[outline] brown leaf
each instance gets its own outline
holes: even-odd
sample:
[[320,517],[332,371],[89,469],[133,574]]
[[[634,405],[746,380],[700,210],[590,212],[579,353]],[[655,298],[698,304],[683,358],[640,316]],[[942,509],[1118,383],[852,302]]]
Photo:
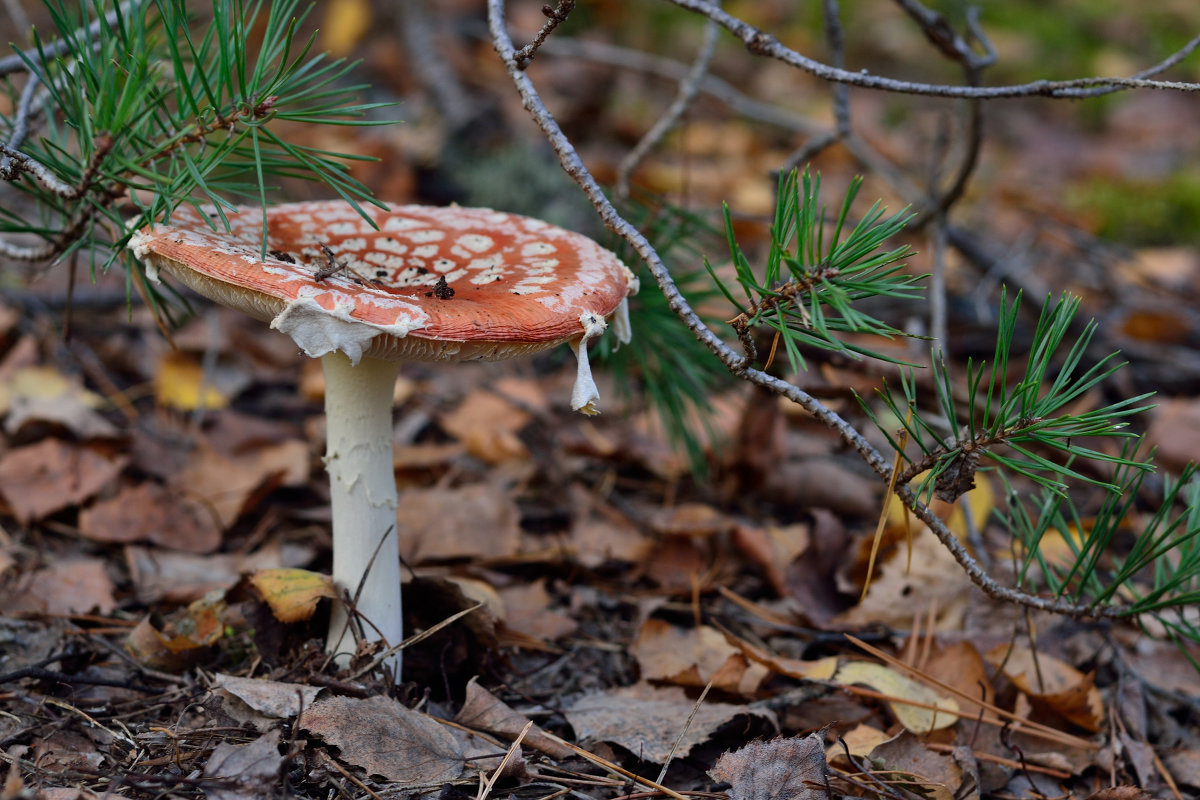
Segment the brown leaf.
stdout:
[[251,723],[257,730],[265,730],[277,724],[279,720],[293,717],[312,704],[319,692],[320,688],[302,684],[246,678],[217,673],[213,686],[213,696],[220,700],[222,711],[240,724]]
[[544,578],[533,581],[521,583],[499,589],[498,593],[503,602],[505,626],[526,635],[546,641],[552,641],[571,634],[578,628],[578,623],[568,615],[549,608],[552,598],[546,589]]
[[968,607],[971,588],[970,580],[947,550],[925,527],[914,530],[912,560],[909,568],[907,548],[903,543],[894,550],[889,558],[879,564],[863,602],[834,618],[839,624],[855,626],[877,624],[910,627],[914,615],[935,605],[937,612],[935,630],[957,630]]
[[[475,677],[467,683],[465,700],[454,720],[460,724],[498,735],[510,740],[515,740],[529,720],[479,685]],[[522,742],[558,760],[573,756],[574,752],[546,734],[541,728],[535,725],[527,733]]]
[[766,668],[759,664],[749,665],[739,649],[729,643],[721,632],[709,626],[681,628],[653,618],[646,621],[631,649],[640,666],[643,679],[670,682],[685,686],[702,687],[712,680],[714,687],[728,692],[748,694],[754,691],[767,674]]
[[1094,673],[1084,674],[1059,659],[1026,648],[1001,645],[986,653],[987,660],[1001,670],[1017,688],[1024,692],[1034,707],[1041,710],[1048,710],[1091,732],[1098,732],[1103,727],[1104,717],[1103,699],[1098,688],[1094,684]]
[[136,545],[129,545],[125,550],[126,561],[138,600],[146,605],[160,602],[187,603],[199,598],[214,589],[230,587],[236,583],[242,573],[268,568],[301,566],[312,560],[314,553],[310,546],[272,541],[259,550],[249,554],[212,554],[202,555],[159,551]]
[[[993,702],[995,691],[988,677],[987,668],[982,657],[971,642],[961,641],[954,644],[936,649],[927,660],[920,665],[923,672],[960,691],[968,697],[977,698],[986,703]],[[957,700],[964,712],[976,714],[979,706],[961,697]]]
[[79,513],[79,530],[82,535],[92,540],[109,543],[150,542],[165,548],[194,553],[211,553],[221,545],[222,533],[208,507],[198,500],[183,497],[155,483],[148,482],[137,486],[123,488],[115,497],[96,502]]
[[725,639],[732,645],[740,650],[749,660],[763,665],[775,673],[802,680],[831,680],[836,672],[839,661],[835,655],[815,660],[807,660],[778,656],[726,632]]
[[27,575],[20,576],[0,594],[0,604],[7,611],[15,611],[54,614],[86,613],[95,610],[102,614],[109,614],[116,608],[115,587],[107,571],[107,562],[100,559],[85,558],[58,561]]
[[776,594],[783,596],[787,592],[785,568],[809,548],[811,543],[810,527],[806,522],[783,526],[752,527],[745,525],[736,525],[733,532],[733,543],[743,555],[762,570]]
[[[928,750],[911,732],[905,731],[880,744],[871,751],[870,760],[880,769],[892,771],[899,774],[891,776],[905,785],[907,790],[919,796],[933,800],[955,800],[962,797],[963,771],[953,757]],[[976,788],[973,796],[979,796]]]
[[204,785],[204,793],[207,800],[253,800],[274,795],[279,776],[286,760],[279,752],[280,731],[276,729],[264,734],[249,744],[239,745],[222,742],[215,747],[204,769],[204,776],[210,778],[221,778],[219,782]]
[[382,776],[399,787],[434,786],[457,779],[464,771],[464,754],[461,746],[443,726],[428,715],[414,711],[387,697],[354,698],[334,696],[317,700],[301,717],[298,726],[340,749],[342,761],[361,768],[370,774]]
[[410,563],[449,558],[510,556],[517,551],[520,539],[519,512],[510,491],[490,484],[476,484],[457,488],[407,489],[399,497],[398,526],[401,554]]
[[1124,786],[1108,787],[1099,790],[1087,796],[1086,800],[1152,800],[1154,796],[1149,792],[1138,787],[1125,785]]
[[10,450],[0,458],[0,489],[18,521],[23,525],[79,503],[89,498],[120,473],[124,463],[122,459],[111,460],[86,447],[68,444],[57,439],[47,438],[35,444]]
[[741,705],[706,702],[701,704],[685,731],[685,725],[696,703],[678,687],[655,689],[643,683],[613,691],[584,696],[566,711],[566,717],[580,739],[617,744],[641,759],[658,764],[664,764],[678,740],[675,757],[684,758],[696,746],[706,741],[720,728],[740,716],[755,718],[774,726],[774,716],[768,711]]
[[489,464],[498,464],[509,460],[529,458],[529,453],[517,434],[531,420],[531,416],[490,390],[478,389],[468,394],[455,410],[441,415],[440,422],[442,428],[461,443],[470,454]]
[[828,796],[828,776],[823,744],[817,733],[807,736],[752,743],[739,750],[723,754],[708,773],[713,779],[730,784],[729,800],[775,800],[782,797],[791,800],[825,800]]
[[182,470],[171,479],[170,486],[182,495],[205,503],[223,529],[231,526],[241,514],[253,508],[265,494],[279,486],[302,486],[309,476],[309,457],[307,444],[299,440],[290,440],[278,444],[257,449],[251,457],[228,457],[206,446],[198,447]]

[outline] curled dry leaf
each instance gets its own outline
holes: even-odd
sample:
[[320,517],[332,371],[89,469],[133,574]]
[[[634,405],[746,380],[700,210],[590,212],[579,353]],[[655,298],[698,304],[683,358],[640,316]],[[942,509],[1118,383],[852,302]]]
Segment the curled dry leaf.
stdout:
[[[912,732],[922,734],[950,727],[957,722],[959,706],[953,698],[943,696],[935,690],[883,665],[862,661],[851,661],[841,666],[834,677],[835,681],[844,685],[859,684],[864,685],[889,698],[888,704],[899,723]],[[923,705],[919,706],[902,702],[907,699]]]
[[286,624],[306,620],[312,617],[320,600],[324,598],[335,599],[337,595],[329,576],[301,569],[273,568],[255,571],[248,580],[269,607],[277,620]]
[[222,593],[214,593],[190,604],[167,619],[160,629],[146,617],[127,635],[124,648],[140,663],[151,668],[168,671],[183,671],[211,655],[211,649],[224,635],[225,627],[223,617],[226,607]]
[[220,701],[222,711],[240,724],[250,723],[255,729],[262,731],[276,725],[280,719],[288,719],[299,714],[313,703],[321,688],[302,684],[246,678],[217,673],[212,688],[212,695]]
[[1004,644],[988,652],[985,658],[1002,671],[1015,686],[1029,698],[1030,703],[1035,709],[1051,712],[1091,732],[1098,732],[1104,725],[1104,705],[1100,691],[1094,684],[1094,673],[1085,674],[1059,659],[1035,651],[1026,647],[1011,647]]
[[[456,716],[455,721],[465,726],[485,731],[514,741],[529,721],[525,716],[510,707],[486,689],[479,685],[476,678],[472,678],[466,688],[466,696],[462,707]],[[547,735],[541,728],[535,725],[526,734],[522,742],[557,760],[562,760],[572,756],[574,752],[563,745],[555,738]]]
[[822,740],[816,733],[808,736],[753,743],[739,750],[723,754],[708,773],[714,780],[729,783],[729,800],[773,800],[778,797],[793,800],[824,800],[829,797],[827,767]]

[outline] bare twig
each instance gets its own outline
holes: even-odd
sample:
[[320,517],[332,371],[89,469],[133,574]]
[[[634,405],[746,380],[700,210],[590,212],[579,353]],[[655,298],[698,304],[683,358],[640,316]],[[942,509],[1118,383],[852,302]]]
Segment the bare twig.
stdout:
[[526,69],[538,50],[546,40],[550,33],[568,18],[575,5],[576,0],[558,0],[557,6],[544,5],[541,12],[547,17],[547,21],[538,32],[530,43],[515,53],[516,62],[522,70]]
[[[1200,83],[1153,80],[1134,76],[1125,78],[1096,76],[1064,80],[1040,80],[1027,83],[986,87],[962,86],[906,81],[871,74],[865,70],[857,72],[837,68],[808,57],[783,45],[774,37],[719,8],[712,7],[704,0],[670,0],[673,4],[706,16],[723,26],[753,53],[776,59],[827,81],[898,93],[945,97],[987,99],[1030,97],[1078,97],[1082,91],[1101,89],[1113,91],[1141,88],[1194,92],[1200,91]],[[1180,49],[1190,52],[1200,46],[1200,35]]]
[[[711,20],[706,24],[704,41],[694,63],[680,83],[678,94],[666,111],[638,142],[620,163],[616,186],[617,196],[625,198],[629,196],[631,175],[646,157],[677,124],[699,93],[702,82],[708,71],[714,54],[720,27]],[[712,0],[716,5],[721,0]]]

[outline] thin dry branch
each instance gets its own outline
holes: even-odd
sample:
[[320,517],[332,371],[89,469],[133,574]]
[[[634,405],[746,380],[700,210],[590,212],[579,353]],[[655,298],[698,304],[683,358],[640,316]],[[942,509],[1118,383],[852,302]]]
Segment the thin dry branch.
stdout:
[[[1200,91],[1200,83],[1154,80],[1135,76],[1126,78],[1097,76],[1063,80],[1040,80],[1027,83],[987,87],[935,84],[900,80],[871,74],[865,70],[857,72],[840,69],[808,57],[783,45],[774,37],[719,8],[712,7],[704,0],[668,0],[676,5],[703,15],[715,21],[737,38],[754,54],[776,59],[826,81],[897,93],[956,98],[987,99],[1030,97],[1079,97],[1081,92],[1098,89],[1117,91],[1138,88],[1193,92]],[[1200,36],[1196,36],[1177,52],[1189,53],[1200,46]]]

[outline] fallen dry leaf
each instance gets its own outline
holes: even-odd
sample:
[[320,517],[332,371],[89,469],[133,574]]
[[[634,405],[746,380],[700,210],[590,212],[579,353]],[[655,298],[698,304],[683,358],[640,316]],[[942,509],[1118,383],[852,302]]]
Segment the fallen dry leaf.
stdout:
[[457,779],[464,771],[465,755],[461,745],[441,724],[428,715],[411,710],[392,699],[380,696],[361,698],[333,696],[316,700],[303,714],[298,722],[300,728],[339,748],[341,760],[391,781],[397,787],[435,786]]
[[310,619],[322,598],[336,599],[337,595],[330,577],[322,574],[300,569],[271,568],[257,571],[250,576],[249,581],[269,607],[277,620],[285,624]]
[[297,715],[310,706],[320,692],[320,688],[303,684],[246,678],[217,673],[213,682],[212,693],[221,703],[221,710],[240,724],[250,724],[258,730],[265,731],[283,720]]
[[821,739],[816,733],[803,737],[754,742],[739,750],[723,754],[708,772],[712,779],[730,784],[729,800],[774,800],[781,797],[790,800],[825,800],[829,795],[827,764]]
[[169,350],[160,362],[154,376],[154,396],[161,407],[185,411],[194,411],[199,409],[216,410],[228,407],[229,399],[213,382],[200,363],[191,356],[176,350]]
[[490,484],[475,484],[456,488],[407,489],[400,493],[397,528],[402,556],[411,564],[441,559],[469,557],[493,557],[510,556],[517,552],[520,539],[519,512],[510,490]]
[[96,611],[101,614],[110,614],[116,609],[115,587],[108,573],[106,560],[91,558],[73,558],[54,562],[31,573],[17,576],[8,583],[0,594],[0,603],[7,612],[27,612],[63,615]]
[[[454,720],[460,724],[501,736],[509,740],[515,740],[530,720],[510,707],[486,689],[479,685],[475,677],[467,683],[465,700]],[[522,742],[557,760],[573,757],[574,752],[546,734],[541,728],[535,725],[526,734]]]
[[499,464],[509,460],[529,458],[529,453],[517,434],[531,419],[530,415],[490,390],[478,389],[473,391],[452,411],[441,415],[439,419],[441,427],[449,434],[461,443],[470,454],[489,464]]
[[498,593],[504,608],[503,622],[507,628],[544,641],[553,641],[577,631],[578,623],[568,615],[550,608],[552,598],[546,588],[544,578],[532,582],[516,584],[499,589]]
[[279,730],[271,730],[248,744],[238,745],[222,742],[215,747],[204,768],[204,777],[219,778],[220,782],[206,783],[204,789],[206,800],[251,800],[274,795],[282,769],[288,759],[279,753],[281,735]]
[[104,404],[104,399],[84,388],[79,378],[66,376],[49,366],[29,366],[14,371],[8,380],[0,381],[0,414],[7,412],[5,431],[15,435],[27,422],[42,422],[61,426],[79,439],[116,437],[119,431],[95,410]]
[[1097,732],[1103,727],[1105,714],[1102,696],[1094,684],[1094,673],[1084,674],[1060,659],[1023,647],[1012,647],[1001,645],[988,652],[984,657],[1004,673],[1015,686],[1026,695],[1035,709],[1052,712],[1090,732]]
[[780,596],[786,595],[787,589],[785,569],[808,549],[811,543],[810,526],[806,523],[797,523],[784,526],[753,527],[739,524],[734,529],[733,543],[744,556],[761,569],[774,590]]
[[837,762],[846,767],[852,767],[845,755],[847,750],[853,756],[866,758],[873,749],[889,738],[884,731],[866,724],[859,724],[839,737],[839,742],[831,745],[826,749],[826,758],[831,763]]
[[725,640],[738,649],[750,660],[766,667],[773,672],[793,678],[807,680],[831,680],[838,669],[839,659],[835,655],[811,661],[778,656],[726,632]]
[[69,444],[54,438],[46,438],[35,444],[10,450],[0,457],[0,489],[18,522],[24,524],[80,503],[94,495],[121,472],[125,459],[109,459],[84,446]]
[[[940,695],[937,691],[883,665],[864,661],[850,661],[840,667],[834,677],[835,681],[844,685],[861,684],[891,698],[888,703],[898,722],[911,732],[923,734],[953,726],[957,721],[958,703],[952,698]],[[907,704],[903,700],[909,700],[936,707],[937,710]]]
[[698,745],[706,741],[721,727],[740,717],[754,718],[771,727],[775,726],[774,714],[764,709],[705,701],[696,711],[690,725],[686,724],[696,704],[679,686],[656,689],[644,684],[583,696],[564,713],[581,740],[601,741],[619,745],[640,759],[658,764],[665,763],[677,743],[675,758],[684,758]]
[[95,541],[110,543],[150,542],[161,547],[193,553],[209,553],[218,549],[222,541],[222,530],[207,505],[193,498],[184,497],[156,483],[148,482],[136,486],[125,487],[113,497],[97,501],[79,513],[79,530],[82,535]]
[[964,792],[964,779],[963,770],[952,756],[934,752],[928,749],[910,731],[903,731],[898,735],[881,743],[871,751],[869,758],[874,770],[887,773],[888,784],[900,784],[908,791],[918,796],[932,800],[965,800],[969,797],[979,797],[978,785],[967,785],[969,792]]
[[721,632],[709,626],[682,628],[652,617],[644,623],[630,651],[638,661],[643,679],[669,682],[683,686],[702,687],[712,681],[713,687],[731,693],[752,694],[767,675],[767,668],[760,664],[750,664],[739,648],[729,643]]
[[[958,690],[968,697],[977,698],[986,703],[992,703],[995,692],[988,676],[988,672],[982,656],[971,642],[961,641],[950,645],[936,648],[920,665],[922,671],[945,684]],[[956,701],[962,706],[961,710],[974,716],[980,707],[961,697]]]
[[142,664],[155,669],[170,671],[183,671],[211,655],[211,649],[225,634],[224,613],[226,608],[223,593],[216,592],[193,602],[166,618],[159,627],[146,616],[126,637],[125,648]]
[[959,630],[969,604],[972,587],[969,578],[946,548],[923,526],[914,531],[912,559],[909,569],[907,548],[902,543],[887,559],[878,564],[865,598],[858,604],[835,617],[835,623],[845,626],[863,626],[878,624],[910,627],[915,616],[926,613],[932,607],[936,609],[935,630]]
[[186,603],[198,599],[210,591],[233,586],[243,573],[268,568],[303,566],[312,560],[314,552],[310,546],[272,541],[259,550],[249,554],[222,553],[201,555],[156,550],[138,545],[127,546],[125,551],[126,561],[138,601],[148,605],[159,602]]
[[280,486],[302,486],[310,474],[308,445],[300,440],[294,439],[255,449],[251,456],[227,456],[205,445],[196,448],[181,471],[170,479],[169,486],[181,495],[204,502],[223,529],[231,526],[241,514],[253,508],[266,493]]

